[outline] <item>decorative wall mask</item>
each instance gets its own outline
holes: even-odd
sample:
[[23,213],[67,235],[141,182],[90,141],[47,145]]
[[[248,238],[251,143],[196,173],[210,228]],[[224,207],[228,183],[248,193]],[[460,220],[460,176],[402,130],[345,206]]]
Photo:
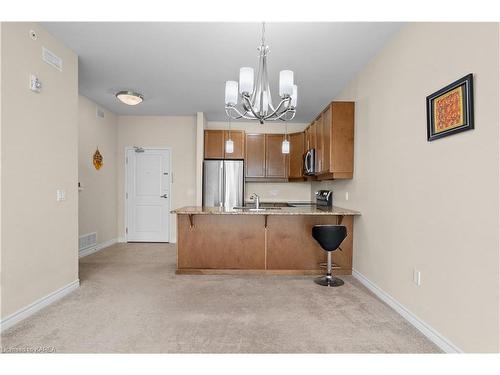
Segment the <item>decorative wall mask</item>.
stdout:
[[99,170],[103,165],[103,158],[98,148],[97,148],[93,156],[93,164],[96,170]]

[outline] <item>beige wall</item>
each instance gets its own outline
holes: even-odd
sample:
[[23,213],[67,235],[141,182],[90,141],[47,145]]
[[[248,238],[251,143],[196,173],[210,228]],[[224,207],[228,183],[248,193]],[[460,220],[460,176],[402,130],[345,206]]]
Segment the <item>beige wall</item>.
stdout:
[[[77,196],[78,166],[77,156],[78,66],[77,56],[38,25],[33,23],[3,23],[1,37],[2,84],[1,88],[2,126],[1,144],[2,174],[2,222],[1,316],[4,318],[43,297],[77,280],[78,270],[77,240],[78,234],[78,200]],[[58,71],[41,60],[41,49],[43,45],[63,59],[63,71]],[[41,93],[31,92],[28,87],[30,73],[37,73],[43,85]],[[65,189],[66,201],[56,202],[56,189]],[[32,40],[29,35],[30,28],[38,32],[38,40]]]
[[[4,23],[0,22],[0,279],[1,281],[2,257],[2,242],[3,244],[2,235],[2,214],[1,216],[2,208],[2,201],[3,197],[2,192],[2,135],[3,130],[2,129],[2,92],[1,88],[3,83],[2,82],[2,58],[1,54],[2,48],[2,32],[3,24]],[[1,298],[1,289],[2,285],[0,280],[0,320],[1,318],[2,303]]]
[[[188,205],[195,205],[196,201],[196,116],[185,116],[181,117],[169,116],[118,116],[118,141],[117,145],[118,155],[118,216],[118,237],[125,238],[124,223],[124,192],[125,176],[124,172],[125,162],[125,148],[133,146],[150,147],[171,147],[172,173],[173,181],[171,195],[171,209],[177,208]],[[170,233],[172,242],[176,242],[176,218],[172,213]]]
[[[307,182],[260,183],[250,182],[245,184],[245,199],[248,200],[250,196],[254,192],[260,196],[263,201],[311,201],[311,183]],[[231,122],[231,128],[237,130],[244,130],[248,133],[279,133],[285,133],[285,124],[282,122],[269,122],[262,125],[257,122]],[[302,123],[287,123],[287,129],[288,133],[300,132],[306,128],[308,124]],[[206,129],[228,129],[228,122],[222,122],[208,121],[206,125]]]
[[[356,101],[355,176],[351,182],[315,183],[313,190],[319,187],[333,187],[337,205],[359,209],[363,215],[357,220],[354,241],[354,268],[364,275],[462,350],[469,352],[490,352],[499,350],[499,94],[499,24],[447,23],[425,23],[408,25],[353,79],[336,99]],[[426,139],[425,97],[457,79],[474,72],[475,129],[428,143]],[[419,288],[412,281],[414,267],[421,271],[422,282]],[[345,202],[345,191],[350,193],[350,200]]]
[[[85,97],[79,95],[79,137],[78,141],[79,169],[79,181],[83,189],[78,193],[79,203],[79,236],[97,231],[97,242],[101,243],[112,240],[117,239],[117,116],[111,112],[99,107],[105,114],[104,118],[96,117],[97,104]],[[96,170],[93,165],[92,158],[96,150],[97,146],[103,157],[103,165],[100,170]]]
[[196,129],[196,155],[195,159],[196,167],[196,197],[195,204],[200,207],[202,204],[203,169],[204,149],[204,130],[206,123],[206,118],[203,112],[197,112]]

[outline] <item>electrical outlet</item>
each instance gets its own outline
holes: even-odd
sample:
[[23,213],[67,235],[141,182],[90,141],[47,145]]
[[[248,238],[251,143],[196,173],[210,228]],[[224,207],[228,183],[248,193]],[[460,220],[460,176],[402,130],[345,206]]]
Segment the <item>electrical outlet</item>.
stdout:
[[415,269],[413,271],[413,280],[416,285],[419,286],[421,285],[421,272],[419,270]]
[[349,199],[349,192],[345,192],[345,200],[348,201]]

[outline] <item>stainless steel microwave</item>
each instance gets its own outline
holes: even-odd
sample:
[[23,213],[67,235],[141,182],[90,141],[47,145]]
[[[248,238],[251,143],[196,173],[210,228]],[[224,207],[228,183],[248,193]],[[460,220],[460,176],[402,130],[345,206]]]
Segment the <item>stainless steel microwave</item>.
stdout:
[[305,153],[304,160],[304,174],[307,175],[314,175],[315,173],[315,149],[310,149]]

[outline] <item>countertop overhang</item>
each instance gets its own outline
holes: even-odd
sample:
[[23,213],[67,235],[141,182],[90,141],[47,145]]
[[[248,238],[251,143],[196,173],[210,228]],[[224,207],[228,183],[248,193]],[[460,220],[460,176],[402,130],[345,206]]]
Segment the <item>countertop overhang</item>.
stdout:
[[358,211],[335,206],[331,207],[319,208],[315,206],[289,207],[284,207],[277,209],[268,209],[261,211],[251,211],[247,209],[244,210],[240,209],[235,209],[219,207],[187,206],[170,211],[171,213],[193,215],[315,215],[322,216],[320,215],[329,216],[357,216],[362,214]]

